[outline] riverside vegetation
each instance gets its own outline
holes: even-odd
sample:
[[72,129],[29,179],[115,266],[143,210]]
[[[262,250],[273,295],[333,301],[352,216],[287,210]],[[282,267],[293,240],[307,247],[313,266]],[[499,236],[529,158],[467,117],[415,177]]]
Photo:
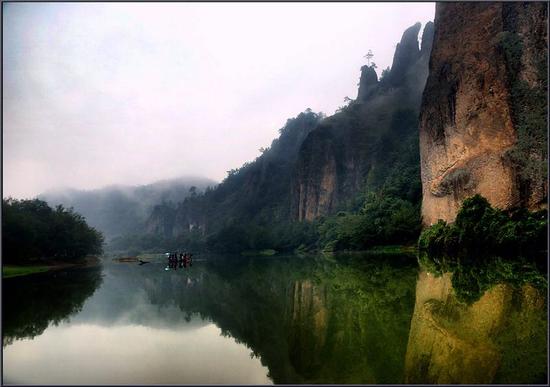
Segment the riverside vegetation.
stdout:
[[60,205],[53,209],[45,202],[37,199],[31,200],[19,200],[10,198],[3,201],[2,233],[4,276],[8,277],[29,274],[36,272],[46,271],[50,262],[54,261],[75,262],[90,254],[97,255],[102,253],[103,243],[103,237],[100,232],[88,226],[84,218],[79,214]]

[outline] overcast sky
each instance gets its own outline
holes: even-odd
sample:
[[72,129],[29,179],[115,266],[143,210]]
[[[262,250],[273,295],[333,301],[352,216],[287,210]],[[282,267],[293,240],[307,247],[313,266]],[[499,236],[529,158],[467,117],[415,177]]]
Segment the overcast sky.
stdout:
[[96,188],[111,184],[146,184],[156,180],[186,175],[204,176],[221,182],[229,170],[257,157],[259,148],[269,146],[285,122],[307,108],[330,115],[342,104],[344,97],[356,98],[360,67],[367,62],[363,57],[371,48],[379,72],[391,64],[395,47],[405,29],[418,21],[423,25],[434,17],[435,3],[329,3],[308,4],[286,3],[232,4],[210,3],[3,3],[3,196],[30,197],[55,187]]

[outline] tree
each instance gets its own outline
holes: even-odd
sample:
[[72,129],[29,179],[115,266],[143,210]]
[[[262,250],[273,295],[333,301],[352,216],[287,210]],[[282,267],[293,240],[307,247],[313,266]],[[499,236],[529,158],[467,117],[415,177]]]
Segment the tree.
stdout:
[[42,258],[76,259],[91,254],[102,254],[103,235],[86,224],[84,217],[75,212],[71,208],[67,209],[60,205],[53,209],[45,202],[37,199],[31,200],[20,200],[8,198],[3,200],[3,207],[4,215],[2,220],[4,256],[5,262],[18,263],[23,263]]
[[373,55],[372,50],[369,49],[367,54],[364,56],[367,60],[367,65],[370,65],[370,60],[374,57],[374,53]]

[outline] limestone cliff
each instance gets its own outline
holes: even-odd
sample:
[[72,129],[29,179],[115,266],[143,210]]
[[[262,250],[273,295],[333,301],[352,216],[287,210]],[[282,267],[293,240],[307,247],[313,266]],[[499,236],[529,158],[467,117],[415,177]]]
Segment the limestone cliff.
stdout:
[[486,197],[492,205],[504,209],[520,206],[535,209],[543,207],[547,197],[548,185],[546,175],[547,154],[546,115],[547,97],[546,92],[547,74],[547,4],[543,3],[438,3],[436,7],[434,39],[430,60],[429,75],[423,95],[420,119],[420,146],[423,199],[422,212],[424,225],[431,225],[439,219],[453,221],[463,199],[478,193]]
[[[421,26],[418,22],[404,32],[401,41],[397,46],[391,70],[378,79],[375,69],[370,66],[362,66],[357,99],[334,115],[323,120],[317,128],[310,133],[301,146],[291,185],[291,218],[299,220],[312,220],[322,215],[332,213],[367,187],[378,188],[387,176],[387,168],[398,161],[389,156],[394,153],[401,153],[398,147],[409,140],[417,144],[417,119],[422,93],[428,73],[428,61],[432,43],[433,30],[431,22],[425,26],[420,48],[418,42],[418,36]],[[410,165],[418,165],[417,159],[406,162]]]

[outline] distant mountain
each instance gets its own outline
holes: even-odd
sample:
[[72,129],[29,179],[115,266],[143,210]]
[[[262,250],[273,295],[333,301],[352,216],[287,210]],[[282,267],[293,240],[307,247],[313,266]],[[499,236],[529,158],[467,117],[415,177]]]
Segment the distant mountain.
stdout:
[[215,181],[199,177],[182,177],[173,179],[162,180],[147,185],[133,186],[115,185],[93,190],[62,189],[49,191],[38,196],[53,206],[61,204],[65,207],[71,207],[86,218],[88,224],[102,232],[107,241],[115,237],[127,234],[138,234],[144,231],[145,222],[151,214],[153,207],[161,204],[169,206],[182,201],[189,196],[201,193],[207,188],[217,185]]

